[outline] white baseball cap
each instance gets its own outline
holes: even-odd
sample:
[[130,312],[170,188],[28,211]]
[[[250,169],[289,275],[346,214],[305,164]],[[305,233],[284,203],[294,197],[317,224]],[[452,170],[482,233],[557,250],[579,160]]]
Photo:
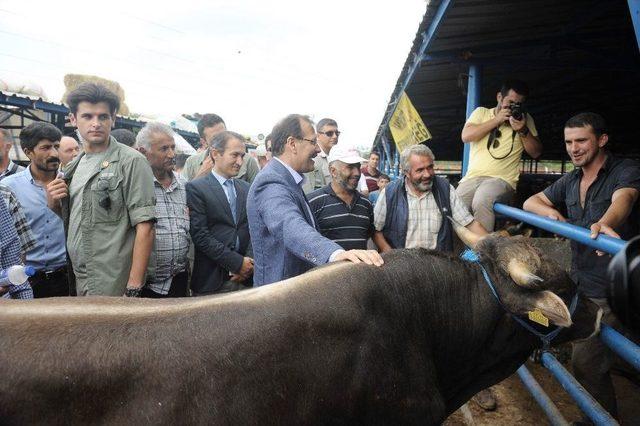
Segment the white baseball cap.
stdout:
[[261,157],[266,157],[267,151],[265,145],[261,144],[257,146],[255,150],[256,156]]
[[361,157],[358,151],[354,148],[343,145],[338,144],[332,148],[328,156],[328,162],[330,163],[334,161],[341,161],[347,164],[353,164],[360,163],[366,161],[365,159]]

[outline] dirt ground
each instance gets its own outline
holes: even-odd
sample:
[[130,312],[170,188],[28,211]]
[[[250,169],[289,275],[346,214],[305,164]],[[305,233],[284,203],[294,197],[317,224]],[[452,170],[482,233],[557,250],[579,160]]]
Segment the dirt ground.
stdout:
[[[519,376],[515,374],[492,388],[497,397],[498,407],[496,411],[490,412],[483,411],[473,400],[467,403],[472,419],[464,416],[463,410],[458,410],[445,421],[444,426],[475,425],[533,425],[537,426],[550,424],[542,411],[522,383]],[[569,396],[551,374],[542,366],[528,361],[526,366],[555,404],[568,422],[579,421],[582,417],[582,413]],[[621,425],[640,425],[640,388],[625,377],[614,374],[613,378],[618,400],[620,419]]]

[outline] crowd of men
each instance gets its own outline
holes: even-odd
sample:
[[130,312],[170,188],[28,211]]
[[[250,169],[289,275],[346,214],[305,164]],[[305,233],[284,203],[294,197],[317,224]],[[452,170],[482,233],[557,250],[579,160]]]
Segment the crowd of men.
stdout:
[[[522,81],[507,81],[496,95],[497,105],[472,112],[462,131],[461,140],[471,145],[469,171],[456,188],[435,173],[435,157],[427,145],[413,145],[400,153],[402,176],[393,181],[379,170],[380,155],[373,151],[367,160],[347,145],[339,144],[340,133],[337,121],[325,117],[316,124],[306,115],[292,114],[279,121],[254,156],[248,155],[244,136],[227,129],[224,120],[216,114],[204,114],[197,125],[203,149],[192,157],[177,155],[173,129],[158,122],[149,122],[137,134],[121,129],[112,131],[120,99],[100,84],[84,84],[68,95],[71,123],[77,130],[68,137],[46,122],[35,122],[22,129],[18,138],[30,164],[23,169],[8,158],[12,135],[6,130],[0,132],[0,213],[0,267],[23,263],[37,270],[24,286],[4,287],[5,297],[17,298],[96,295],[158,298],[212,295],[272,284],[301,274],[315,266],[343,260],[382,266],[381,253],[398,248],[422,248],[452,252],[455,244],[451,220],[482,236],[494,230],[493,202],[509,202],[515,192],[522,152],[538,158],[542,150],[532,115],[518,110],[526,101],[529,89]],[[637,233],[634,211],[640,188],[640,168],[636,162],[617,158],[606,149],[608,138],[604,119],[596,113],[580,113],[565,122],[564,144],[576,169],[525,202],[525,210],[590,228],[594,238],[600,233],[627,239]],[[609,374],[612,356],[596,337],[574,345],[573,363],[576,376],[611,413],[616,414],[615,396]],[[606,301],[606,257],[574,242],[572,246],[572,275],[580,291],[604,308],[606,323],[617,324]],[[492,406],[490,393],[482,404]]]

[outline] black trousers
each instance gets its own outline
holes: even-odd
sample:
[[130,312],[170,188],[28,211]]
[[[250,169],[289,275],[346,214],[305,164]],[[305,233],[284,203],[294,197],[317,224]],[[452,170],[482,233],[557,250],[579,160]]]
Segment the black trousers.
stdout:
[[186,297],[188,294],[188,271],[183,271],[173,277],[171,285],[169,291],[166,295],[161,294],[154,291],[145,286],[140,293],[140,297],[149,298],[167,298]]
[[66,266],[52,272],[46,273],[41,271],[37,272],[34,276],[29,278],[29,282],[33,290],[34,298],[60,297],[69,296],[70,292]]

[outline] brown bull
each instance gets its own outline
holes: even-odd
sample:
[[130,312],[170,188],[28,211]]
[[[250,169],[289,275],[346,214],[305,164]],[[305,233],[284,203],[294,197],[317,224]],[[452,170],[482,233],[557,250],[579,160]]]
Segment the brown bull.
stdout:
[[[138,300],[109,298],[3,301],[0,305],[0,423],[4,424],[219,424],[223,425],[302,424],[438,424],[479,390],[503,380],[519,367],[540,342],[514,321],[494,299],[476,265],[428,250],[402,250],[386,254],[384,267],[340,263],[318,268],[292,280],[228,296],[177,300]],[[570,327],[558,336],[558,342],[589,335],[597,328],[597,308],[581,298],[572,319],[566,306],[575,288],[564,271],[520,238],[486,237],[476,247],[507,309],[519,315],[538,308],[554,323]]]

